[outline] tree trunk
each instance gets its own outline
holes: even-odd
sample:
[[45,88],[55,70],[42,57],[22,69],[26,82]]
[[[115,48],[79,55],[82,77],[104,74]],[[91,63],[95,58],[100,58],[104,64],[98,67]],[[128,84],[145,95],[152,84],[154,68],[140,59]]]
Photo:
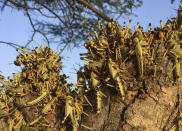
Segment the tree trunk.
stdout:
[[[91,128],[95,131],[166,131],[170,129],[179,119],[179,113],[181,109],[181,97],[182,85],[181,80],[174,82],[173,73],[169,74],[173,66],[172,61],[166,57],[162,57],[165,52],[163,44],[161,44],[156,47],[156,54],[155,58],[157,65],[156,78],[153,77],[154,66],[148,65],[144,58],[144,77],[141,81],[136,79],[135,62],[134,60],[128,63],[125,63],[125,70],[121,77],[125,82],[124,86],[126,91],[126,97],[125,101],[122,101],[120,95],[115,91],[106,87],[102,92],[108,96],[107,98],[103,98],[101,113],[97,114],[95,110],[93,111],[88,107],[86,111],[90,116],[83,116],[82,123],[87,126]],[[94,101],[96,101],[96,98],[93,94],[95,93],[91,93],[87,96],[91,96],[89,98],[95,106]],[[81,126],[79,130],[88,130],[82,127]]]

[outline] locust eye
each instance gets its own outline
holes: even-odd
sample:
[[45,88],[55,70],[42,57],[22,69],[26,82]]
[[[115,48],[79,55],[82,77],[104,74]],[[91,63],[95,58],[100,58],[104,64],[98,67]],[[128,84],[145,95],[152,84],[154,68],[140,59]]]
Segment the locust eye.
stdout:
[[180,45],[180,48],[182,48],[182,42]]
[[84,46],[86,48],[88,48],[88,43],[85,43]]

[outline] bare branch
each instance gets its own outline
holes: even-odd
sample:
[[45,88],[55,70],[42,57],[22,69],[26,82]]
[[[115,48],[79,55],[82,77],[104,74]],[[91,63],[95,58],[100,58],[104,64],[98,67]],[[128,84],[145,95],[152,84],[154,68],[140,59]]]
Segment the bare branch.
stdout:
[[35,0],[36,2],[46,9],[51,13],[57,17],[60,21],[61,22],[68,28],[69,28],[67,24],[60,18],[58,14],[55,13],[55,12],[45,5],[38,0]]
[[[114,1],[107,0],[102,1],[90,0],[88,3],[88,0],[0,0],[0,8],[2,9],[7,6],[11,8],[23,11],[28,19],[33,30],[29,40],[25,44],[25,48],[32,42],[33,42],[36,35],[39,34],[44,37],[49,46],[49,42],[54,43],[60,44],[62,48],[62,46],[71,44],[75,47],[82,44],[80,41],[86,40],[86,35],[90,32],[94,31],[96,29],[97,21],[97,17],[104,19],[104,25],[107,21],[111,21],[113,20],[107,16],[117,16],[128,12],[131,8],[135,8],[140,7],[142,0],[127,0],[123,2],[119,1],[120,0]],[[105,16],[104,12],[108,12]]]
[[3,11],[5,7],[6,6],[8,1],[6,0],[3,2],[2,8],[1,6],[1,11]]
[[33,10],[37,10],[37,8],[25,7],[26,6],[15,2],[11,0],[6,0],[18,8],[25,8]]
[[49,40],[45,34],[38,29],[38,30],[35,31],[39,33],[46,39],[48,46],[49,47],[50,47],[50,43]]
[[56,16],[50,16],[41,11],[41,9],[37,9],[38,12],[43,16],[49,18],[56,18]]
[[26,12],[26,14],[28,18],[33,29],[33,33],[30,40],[29,40],[25,46],[25,49],[34,39],[34,35],[35,37],[36,32],[40,33],[46,40],[48,44],[48,47],[50,47],[49,41],[45,34],[38,29],[35,28],[35,25],[34,25],[31,17],[28,10],[26,0],[24,0],[24,5]]
[[10,42],[0,41],[0,43],[6,44],[16,49],[23,48],[25,48],[23,46]]
[[86,1],[84,0],[76,0],[77,2],[83,4],[84,5],[94,12],[105,20],[108,21],[112,21],[109,17],[105,15],[94,7]]
[[51,13],[57,17],[55,18],[58,18],[61,23],[63,23],[66,28],[70,29],[72,33],[71,34],[71,38],[72,38],[74,33],[71,27],[68,26],[67,23],[64,22],[61,18],[61,17],[48,7],[44,4],[39,1],[40,0],[35,0],[36,2],[46,9]]
[[32,34],[30,41],[29,39],[25,46],[26,49],[28,45],[32,42],[33,42],[35,34],[36,34],[35,30]]

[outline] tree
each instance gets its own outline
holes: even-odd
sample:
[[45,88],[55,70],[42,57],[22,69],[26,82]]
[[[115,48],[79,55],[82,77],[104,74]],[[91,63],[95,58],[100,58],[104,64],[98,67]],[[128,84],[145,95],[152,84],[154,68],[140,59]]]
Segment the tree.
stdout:
[[[7,90],[7,95],[2,89],[0,112],[3,126],[10,130],[16,129],[19,130],[56,130],[60,129],[71,130],[85,130],[85,128],[93,130],[124,130],[128,131],[133,130],[141,131],[150,130],[180,130],[181,126],[182,98],[182,79],[180,79],[180,71],[181,69],[180,62],[182,55],[181,42],[182,32],[181,19],[182,13],[180,6],[177,19],[173,18],[164,25],[161,20],[161,26],[143,33],[143,28],[138,26],[134,32],[119,25],[115,22],[110,22],[105,30],[99,30],[98,37],[86,43],[85,46],[88,50],[88,53],[82,54],[92,61],[88,65],[83,67],[84,72],[78,70],[78,73],[84,73],[85,77],[81,76],[77,84],[78,88],[77,93],[71,91],[68,87],[73,85],[68,85],[66,81],[66,75],[60,75],[59,72],[61,68],[60,59],[53,51],[46,47],[44,50],[42,45],[38,50],[32,50],[32,52],[27,52],[25,48],[18,51],[20,54],[15,62],[17,66],[23,65],[22,73],[15,73],[10,81],[4,81],[4,77],[1,76],[0,81]],[[84,92],[80,87],[85,88],[86,83],[85,78],[87,79],[91,89]],[[92,9],[104,19],[110,21],[109,17],[104,16],[92,7],[87,7]],[[85,114],[82,120],[83,124],[78,127],[81,114]],[[32,22],[29,12],[27,13],[28,19]],[[83,110],[83,105],[91,105]],[[121,95],[126,99],[121,102]],[[32,24],[33,29],[37,26]],[[116,89],[120,84],[121,88]],[[25,7],[28,8],[25,1]]]
[[58,74],[62,68],[61,63],[61,59],[58,55],[59,52],[55,52],[49,48],[42,45],[39,49],[35,49],[31,51],[24,48],[19,50],[19,54],[14,64],[22,67],[22,73],[13,73],[13,78],[6,81],[4,77],[0,75],[0,82],[7,91],[0,89],[0,130],[35,130],[33,131],[42,130],[48,131],[67,130],[73,131],[86,130],[108,131],[112,130],[123,131],[167,131],[172,130],[174,131],[181,130],[182,108],[182,85],[181,72],[182,68],[181,64],[182,50],[181,46],[182,30],[181,21],[182,11],[180,5],[177,18],[169,19],[165,25],[161,20],[161,26],[152,30],[149,25],[150,29],[144,32],[142,28],[138,25],[134,31],[125,26],[119,26],[117,22],[108,22],[107,28],[100,28],[97,36],[83,45],[88,51],[82,55],[82,60],[91,61],[78,71],[78,79],[75,90],[71,90],[72,84],[66,83],[66,74]]
[[[52,43],[56,43],[62,47],[60,48],[64,48],[68,46],[77,46],[81,45],[80,41],[86,40],[89,32],[95,31],[98,19],[102,19],[104,22],[109,21],[113,19],[116,20],[124,15],[128,15],[133,14],[132,9],[139,8],[142,4],[142,0],[123,0],[125,1],[117,0],[0,0],[0,7],[2,12],[6,8],[4,7],[9,7],[13,9],[23,11],[28,18],[33,30],[32,36],[25,46],[26,47],[33,41],[34,37],[37,33],[41,34],[44,37],[48,44]],[[11,45],[13,43],[7,43]]]

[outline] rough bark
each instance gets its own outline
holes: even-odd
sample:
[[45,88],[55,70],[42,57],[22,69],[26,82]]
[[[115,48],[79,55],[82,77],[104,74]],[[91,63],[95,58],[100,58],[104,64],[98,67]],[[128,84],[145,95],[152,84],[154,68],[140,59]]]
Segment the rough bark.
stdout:
[[[153,75],[154,68],[149,65],[148,66],[144,59],[144,72],[145,76],[141,81],[136,78],[135,64],[135,60],[131,61],[125,65],[125,70],[123,70],[123,75],[120,77],[123,78],[125,82],[125,89],[127,89],[126,95],[126,100],[122,102],[120,95],[115,91],[106,87],[103,92],[109,97],[103,99],[103,103],[101,113],[97,115],[96,111],[91,111],[90,107],[86,111],[90,116],[83,116],[82,123],[87,126],[93,128],[94,131],[162,131],[166,131],[170,129],[179,119],[179,113],[181,109],[181,99],[182,85],[181,80],[174,82],[173,75],[169,73],[174,65],[168,57],[163,57],[165,50],[162,43],[157,48],[155,57],[157,65],[157,76],[155,79]],[[89,96],[89,98],[93,104],[96,99],[92,92]],[[82,127],[81,126],[79,130],[88,130]]]

